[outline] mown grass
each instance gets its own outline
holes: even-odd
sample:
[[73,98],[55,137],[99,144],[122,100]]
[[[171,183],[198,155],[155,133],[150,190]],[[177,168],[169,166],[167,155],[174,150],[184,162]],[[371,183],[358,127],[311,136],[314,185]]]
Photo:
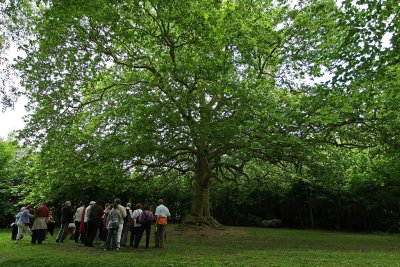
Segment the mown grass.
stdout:
[[130,248],[125,248],[118,251],[103,251],[100,245],[95,248],[88,248],[70,241],[63,244],[57,244],[52,236],[42,245],[31,245],[29,238],[24,239],[17,245],[10,238],[10,232],[6,230],[0,230],[0,266],[47,266],[51,267],[60,266],[170,266],[299,266],[400,266],[400,250],[399,243],[400,239],[398,235],[376,234],[364,234],[320,231],[231,227],[226,227],[223,231],[211,230],[197,230],[191,229],[181,230],[179,226],[173,225],[168,225],[168,235],[164,249],[144,249],[134,250]]

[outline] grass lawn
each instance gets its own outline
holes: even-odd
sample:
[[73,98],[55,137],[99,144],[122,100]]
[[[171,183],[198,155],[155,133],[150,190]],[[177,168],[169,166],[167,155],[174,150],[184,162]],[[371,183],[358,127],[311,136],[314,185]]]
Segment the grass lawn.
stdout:
[[[50,237],[41,245],[30,245],[30,237],[23,238],[19,244],[15,244],[11,239],[10,230],[0,230],[0,266],[24,266],[47,266],[51,267],[60,266],[119,266],[232,266],[377,266],[400,266],[400,239],[399,235],[377,234],[366,234],[320,231],[231,227],[226,227],[223,231],[211,230],[180,230],[179,226],[173,225],[168,225],[167,232],[167,238],[164,249],[144,249],[144,239],[139,250],[124,248],[119,251],[104,251],[98,242],[97,248],[88,248],[69,240],[65,243],[59,244],[55,242],[55,237]],[[153,238],[150,244],[154,244]]]

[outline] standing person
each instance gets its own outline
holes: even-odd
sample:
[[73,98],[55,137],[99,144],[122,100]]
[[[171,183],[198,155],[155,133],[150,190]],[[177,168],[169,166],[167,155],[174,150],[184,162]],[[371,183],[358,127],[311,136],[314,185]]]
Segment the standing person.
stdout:
[[80,233],[80,241],[85,244],[86,242],[88,230],[88,217],[90,212],[90,208],[95,204],[95,201],[90,201],[89,205],[83,210],[83,219],[81,220],[81,224],[79,229]]
[[93,247],[93,242],[96,236],[103,214],[103,208],[99,203],[97,200],[96,203],[92,205],[88,211],[89,215],[87,224],[88,224],[86,241],[84,246]]
[[68,234],[69,224],[69,223],[73,223],[74,219],[73,218],[73,212],[71,204],[71,201],[66,201],[65,203],[65,207],[62,209],[61,226],[57,237],[56,240],[57,243],[64,243],[67,235]]
[[113,204],[106,203],[105,208],[101,221],[102,221],[101,226],[102,224],[103,230],[102,241],[106,241],[107,240],[108,232],[109,214],[113,207]]
[[[54,232],[55,222],[52,212],[51,208],[49,211],[49,215],[47,219],[47,232],[50,233],[51,236],[53,236]],[[46,236],[47,238],[47,234],[46,232]]]
[[114,202],[117,204],[117,208],[121,211],[122,217],[120,220],[120,222],[117,234],[117,247],[119,250],[120,246],[121,236],[124,222],[124,218],[127,216],[126,211],[126,209],[121,205],[121,201],[118,197]]
[[133,229],[132,234],[134,237],[134,241],[133,239],[134,245],[134,246],[136,249],[139,243],[138,241],[141,227],[141,225],[139,221],[139,218],[143,211],[142,210],[142,205],[141,203],[137,203],[135,207],[136,207],[131,216],[132,216],[133,222]]
[[118,210],[118,204],[114,203],[112,208],[108,214],[108,218],[107,227],[108,232],[104,250],[114,249],[119,250],[117,246],[117,234],[119,227],[120,223],[119,223],[122,218],[122,214],[120,210],[119,208]]
[[165,206],[163,204],[163,199],[159,199],[158,202],[159,206],[157,207],[155,212],[156,222],[155,248],[163,248],[164,246],[164,240],[166,231],[167,219],[170,215],[169,209]]
[[[12,235],[11,239],[13,240],[17,240],[16,239],[18,232],[18,222],[20,219],[22,215],[22,213],[25,208],[26,207],[22,207],[19,212],[15,215],[15,219],[14,223],[11,224],[12,230]],[[21,235],[20,239],[24,238],[23,237],[23,235]]]
[[47,206],[46,202],[44,202],[36,209],[35,214],[35,219],[32,228],[33,233],[32,235],[32,239],[31,243],[36,245],[36,240],[38,244],[42,244],[42,241],[45,240],[47,228],[47,222],[49,215],[50,210]]
[[85,208],[84,204],[81,200],[78,205],[79,206],[76,211],[74,216],[75,220],[75,226],[74,237],[75,243],[77,243],[79,242],[80,230],[80,225],[82,220],[84,208]]
[[26,232],[31,236],[32,236],[32,233],[30,228],[29,227],[30,222],[30,218],[33,218],[33,216],[34,215],[30,214],[30,210],[32,207],[32,205],[28,205],[26,208],[22,207],[21,210],[22,213],[19,219],[17,224],[18,228],[18,231],[16,239],[16,244],[18,244],[23,232],[25,231]]
[[141,224],[141,229],[140,227],[139,233],[137,237],[135,237],[135,248],[138,248],[140,242],[144,231],[146,231],[146,249],[150,248],[149,247],[150,234],[152,222],[154,220],[154,216],[150,209],[148,205],[144,205],[143,211],[139,217],[139,220]]
[[131,216],[132,212],[131,207],[131,203],[127,203],[126,207],[125,208],[126,214],[127,214],[125,218],[124,217],[124,222],[123,227],[121,239],[121,246],[126,247],[126,243],[128,238],[128,231],[130,230],[131,226]]

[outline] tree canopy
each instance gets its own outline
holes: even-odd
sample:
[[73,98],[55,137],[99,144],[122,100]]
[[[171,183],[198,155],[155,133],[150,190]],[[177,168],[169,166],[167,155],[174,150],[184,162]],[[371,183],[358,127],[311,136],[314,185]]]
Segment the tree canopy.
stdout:
[[[75,1],[54,0],[50,1],[11,1],[11,12],[21,9],[27,39],[21,46],[26,55],[17,62],[29,102],[28,124],[22,135],[27,144],[38,149],[43,182],[51,184],[57,194],[65,187],[73,186],[94,192],[100,189],[112,188],[112,194],[152,177],[185,176],[194,184],[191,214],[202,219],[210,217],[209,188],[216,181],[254,177],[254,170],[269,164],[292,169],[299,173],[306,171],[315,178],[327,171],[336,147],[355,149],[370,148],[383,143],[395,148],[397,130],[391,120],[398,120],[396,89],[398,83],[397,42],[399,5],[394,1],[384,1],[383,6],[376,1],[343,1],[339,4],[328,0],[310,0],[295,4],[284,1],[157,1]],[[385,47],[381,41],[388,32],[391,36],[391,46]],[[330,78],[323,82],[317,81],[328,74]]]

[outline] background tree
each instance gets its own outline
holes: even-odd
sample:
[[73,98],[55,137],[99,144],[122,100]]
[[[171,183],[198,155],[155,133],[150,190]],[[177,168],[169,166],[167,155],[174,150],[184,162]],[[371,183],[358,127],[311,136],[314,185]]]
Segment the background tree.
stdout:
[[3,208],[0,212],[0,227],[9,226],[9,224],[15,220],[14,216],[18,209],[14,209],[14,205],[19,203],[21,199],[19,194],[14,191],[14,186],[18,184],[21,180],[21,169],[19,165],[19,158],[22,156],[16,142],[10,141],[4,141],[0,139],[0,204]]

